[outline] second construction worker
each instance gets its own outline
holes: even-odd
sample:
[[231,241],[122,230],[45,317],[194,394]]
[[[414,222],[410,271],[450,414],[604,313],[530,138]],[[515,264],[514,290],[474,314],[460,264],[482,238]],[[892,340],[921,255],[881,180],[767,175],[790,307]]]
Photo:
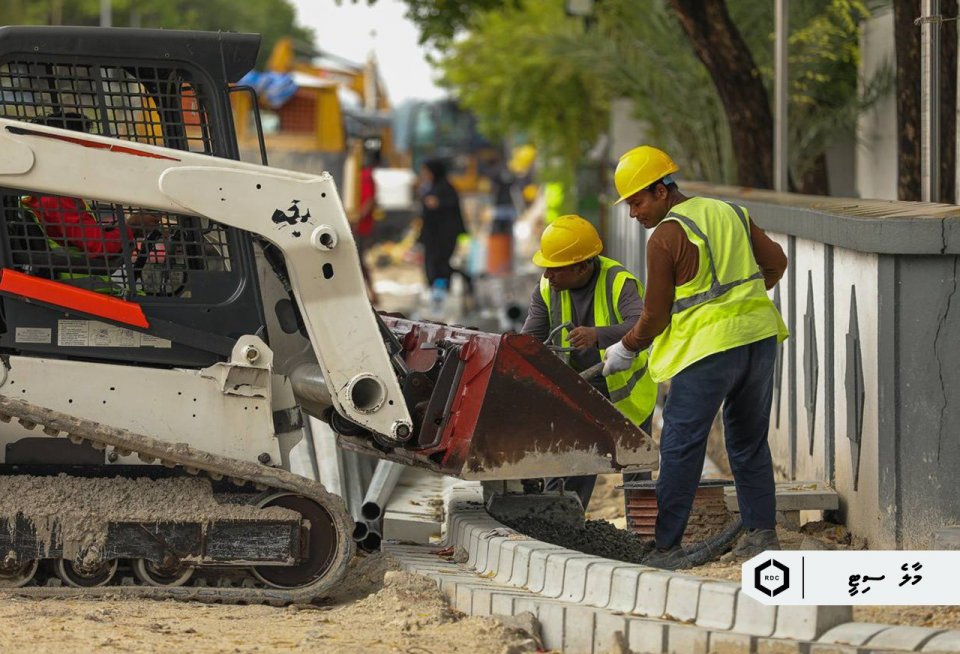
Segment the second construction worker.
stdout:
[[775,491],[772,459],[767,441],[777,343],[787,338],[787,327],[766,292],[780,280],[788,264],[782,249],[755,225],[744,208],[721,200],[683,196],[672,176],[679,168],[665,152],[650,146],[640,146],[622,155],[614,175],[620,201],[626,201],[632,217],[652,233],[647,242],[647,273],[648,293],[641,318],[623,340],[607,348],[604,374],[618,375],[634,367],[650,346],[649,368],[654,381],[672,381],[664,409],[660,443],[660,469],[657,485],[656,551],[644,560],[645,565],[667,568],[685,567],[685,553],[681,544],[703,467],[708,435],[716,413],[723,406],[724,438],[735,482],[743,527],[748,528],[733,552],[746,558],[780,546],[775,531]]
[[[594,226],[580,216],[566,215],[559,217],[544,230],[540,242],[540,248],[533,257],[534,264],[545,269],[538,286],[533,292],[528,316],[520,331],[543,341],[553,332],[552,345],[569,349],[569,363],[578,373],[600,362],[607,347],[619,342],[639,318],[643,308],[643,288],[640,282],[618,262],[600,255],[603,245]],[[633,358],[623,371],[605,378],[600,375],[589,381],[631,421],[649,433],[651,420],[657,397],[657,387],[647,372],[646,354]],[[547,480],[546,490],[555,490],[561,486],[578,494],[584,507],[588,505],[597,477],[590,475]]]

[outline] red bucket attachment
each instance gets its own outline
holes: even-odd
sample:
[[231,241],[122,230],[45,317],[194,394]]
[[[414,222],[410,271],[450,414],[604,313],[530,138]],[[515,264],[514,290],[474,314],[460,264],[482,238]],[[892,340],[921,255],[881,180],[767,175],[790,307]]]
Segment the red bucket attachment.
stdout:
[[410,442],[387,453],[374,449],[369,441],[360,437],[341,437],[346,443],[385,458],[467,479],[513,479],[617,472],[630,465],[631,470],[655,469],[659,458],[651,437],[634,425],[587,382],[536,339],[525,335],[502,335],[384,316],[384,321],[404,345],[404,359],[411,372],[403,388],[415,413],[415,435]]

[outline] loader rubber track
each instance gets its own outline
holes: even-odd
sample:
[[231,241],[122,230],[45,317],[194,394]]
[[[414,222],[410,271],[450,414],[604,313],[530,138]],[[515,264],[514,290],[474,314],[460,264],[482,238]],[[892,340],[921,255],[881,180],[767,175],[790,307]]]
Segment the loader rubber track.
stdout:
[[308,585],[289,589],[269,587],[233,587],[199,586],[161,587],[141,585],[121,585],[84,588],[36,586],[0,589],[1,594],[41,598],[118,598],[129,597],[227,603],[267,603],[276,605],[309,602],[332,588],[341,580],[354,553],[354,544],[351,537],[353,522],[340,498],[327,492],[322,484],[283,470],[220,456],[196,449],[184,443],[168,443],[151,437],[0,396],[0,421],[5,422],[16,419],[29,430],[39,426],[47,436],[69,438],[74,442],[88,442],[98,449],[109,447],[138,454],[144,461],[155,460],[168,467],[180,467],[192,474],[203,473],[216,480],[227,478],[241,484],[249,482],[262,489],[273,489],[295,493],[315,501],[331,514],[338,531],[338,541],[333,561],[324,575]]

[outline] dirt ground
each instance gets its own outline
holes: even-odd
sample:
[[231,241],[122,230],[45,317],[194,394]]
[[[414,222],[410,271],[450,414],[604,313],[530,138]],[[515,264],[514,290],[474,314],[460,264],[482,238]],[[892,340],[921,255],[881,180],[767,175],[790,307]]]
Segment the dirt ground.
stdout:
[[34,600],[0,596],[0,620],[6,626],[0,633],[0,651],[48,653],[127,652],[257,653],[264,654],[301,650],[320,653],[348,652],[438,654],[449,652],[491,653],[536,651],[536,644],[527,633],[512,629],[491,618],[468,618],[451,609],[431,579],[397,571],[395,563],[380,554],[357,560],[345,583],[319,606],[311,605],[276,608],[265,606],[237,606],[143,600]]
[[[853,609],[854,621],[952,629],[960,629],[960,606],[858,606]],[[866,543],[856,541],[844,527],[821,522],[812,522],[803,526],[799,532],[778,527],[778,535],[782,548],[788,550],[813,549],[865,549]],[[625,527],[623,492],[615,488],[622,483],[620,475],[600,475],[587,512],[589,518],[607,520],[621,528]],[[740,581],[742,560],[716,561],[685,572],[702,576],[727,580]]]

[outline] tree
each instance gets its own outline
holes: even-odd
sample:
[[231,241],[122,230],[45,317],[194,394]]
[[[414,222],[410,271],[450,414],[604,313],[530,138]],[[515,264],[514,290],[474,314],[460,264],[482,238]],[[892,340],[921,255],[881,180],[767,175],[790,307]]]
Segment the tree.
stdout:
[[766,90],[750,50],[731,20],[724,0],[669,0],[697,55],[709,72],[725,109],[736,161],[738,183],[749,187],[770,188],[772,183],[773,121]]
[[[919,201],[921,197],[921,172],[920,43],[920,27],[913,22],[920,16],[917,0],[894,0],[893,5],[895,26],[898,151],[898,199]],[[941,26],[940,75],[940,201],[951,203],[955,200],[956,153],[956,116],[957,32],[956,23],[946,23]],[[941,15],[949,17],[957,16],[958,6],[957,0],[944,0],[941,5]]]

